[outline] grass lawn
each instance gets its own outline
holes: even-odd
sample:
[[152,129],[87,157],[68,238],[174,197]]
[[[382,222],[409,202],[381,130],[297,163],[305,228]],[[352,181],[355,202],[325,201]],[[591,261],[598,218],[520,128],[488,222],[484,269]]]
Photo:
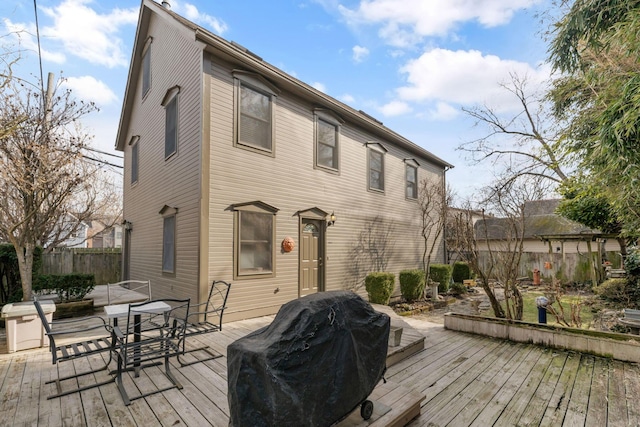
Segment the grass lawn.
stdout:
[[[530,291],[523,293],[523,321],[535,323],[538,323],[538,309],[536,303],[536,298],[540,296],[544,296],[543,292]],[[563,295],[561,299],[567,321],[570,323],[571,309],[571,304],[579,302],[581,300],[587,300],[586,296]],[[583,329],[589,329],[593,320],[593,314],[589,305],[583,305],[580,314]],[[555,316],[549,312],[547,312],[547,323],[553,325],[558,325]],[[554,309],[559,312],[559,308],[557,303],[553,304]]]

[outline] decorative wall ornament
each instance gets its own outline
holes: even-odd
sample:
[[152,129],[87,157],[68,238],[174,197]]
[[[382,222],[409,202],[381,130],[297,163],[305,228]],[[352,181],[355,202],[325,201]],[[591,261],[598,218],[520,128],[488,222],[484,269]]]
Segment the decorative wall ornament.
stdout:
[[282,242],[281,247],[282,245],[282,250],[285,252],[291,252],[295,247],[295,241],[290,237],[286,237]]

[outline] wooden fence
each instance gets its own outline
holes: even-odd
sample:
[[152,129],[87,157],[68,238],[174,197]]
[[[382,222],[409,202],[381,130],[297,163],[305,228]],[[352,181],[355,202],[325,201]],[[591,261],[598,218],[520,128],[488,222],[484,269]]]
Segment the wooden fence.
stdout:
[[122,264],[122,256],[121,249],[117,248],[115,249],[69,249],[57,250],[42,254],[42,274],[63,274],[78,273],[95,274],[96,285],[103,285],[112,282],[120,281]]
[[[554,277],[559,279],[562,284],[589,284],[600,283],[605,279],[604,275],[604,271],[597,253],[567,253],[563,254],[557,253],[546,253],[524,252],[522,255],[519,267],[519,276],[532,278],[534,269],[540,270],[542,280],[547,283],[550,283]],[[614,268],[620,268],[620,257],[618,253],[614,252],[606,252],[607,260],[611,260]],[[488,253],[479,252],[481,263],[487,264],[489,261]]]

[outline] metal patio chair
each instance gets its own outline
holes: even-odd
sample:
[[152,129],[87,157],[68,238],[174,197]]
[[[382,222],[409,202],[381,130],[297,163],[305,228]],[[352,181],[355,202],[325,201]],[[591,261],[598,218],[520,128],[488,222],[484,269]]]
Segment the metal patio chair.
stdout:
[[[128,405],[134,400],[175,388],[182,389],[181,385],[171,372],[170,358],[179,355],[182,351],[181,343],[184,339],[186,321],[189,310],[189,299],[163,299],[128,305],[127,322],[113,327],[114,341],[114,350],[117,360],[116,383],[125,404]],[[139,374],[141,368],[164,364],[164,373],[171,382],[170,386],[158,389],[131,397],[125,388],[123,381],[123,373],[134,370],[136,378]]]
[[[62,382],[101,371],[106,370],[112,359],[111,351],[113,344],[112,329],[102,317],[94,316],[49,322],[46,317],[39,301],[35,300],[34,304],[49,340],[49,348],[52,355],[52,363],[56,366],[58,373],[56,380],[47,381],[46,384],[55,383],[57,388],[57,393],[47,397],[51,399],[100,386],[113,382],[115,377],[93,384],[65,391],[62,391]],[[59,363],[101,353],[109,352],[108,360],[101,367],[72,375],[60,377],[59,368]],[[101,337],[79,338],[70,343],[58,344],[55,340],[67,336],[74,336],[90,334],[94,336],[102,332],[107,334]]]
[[225,281],[218,280],[213,282],[210,288],[207,301],[197,305],[193,305],[188,317],[185,334],[185,339],[182,343],[183,351],[182,355],[202,351],[208,355],[204,358],[196,358],[196,360],[188,362],[184,362],[179,355],[177,359],[181,366],[186,366],[201,362],[218,358],[223,355],[215,352],[208,346],[204,346],[186,350],[185,342],[188,337],[214,332],[219,332],[222,328],[222,321],[231,284]]

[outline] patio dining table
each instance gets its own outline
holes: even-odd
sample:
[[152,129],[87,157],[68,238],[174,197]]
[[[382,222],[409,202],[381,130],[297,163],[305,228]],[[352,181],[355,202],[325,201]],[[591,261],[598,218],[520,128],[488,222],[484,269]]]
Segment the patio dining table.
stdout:
[[[134,312],[134,343],[137,344],[140,342],[141,334],[141,316],[144,314],[159,314],[167,312],[171,310],[171,306],[163,301],[155,301],[136,308]],[[116,304],[114,305],[108,305],[104,307],[105,314],[109,319],[113,319],[113,323],[114,327],[118,327],[118,317],[129,316],[129,308],[130,304]],[[135,376],[138,377],[141,366],[139,360],[134,364]],[[155,363],[149,366],[157,366],[160,362]],[[139,350],[136,344],[136,350]]]

